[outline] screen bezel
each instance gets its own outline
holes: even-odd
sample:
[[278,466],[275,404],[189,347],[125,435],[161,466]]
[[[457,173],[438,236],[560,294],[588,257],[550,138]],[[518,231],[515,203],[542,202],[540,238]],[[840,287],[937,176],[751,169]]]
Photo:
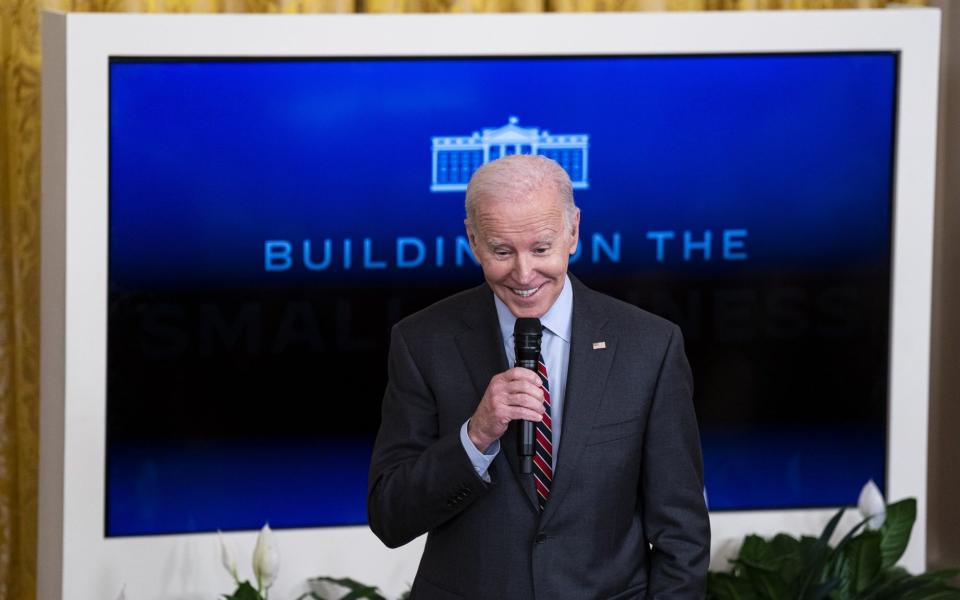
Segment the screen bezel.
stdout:
[[[45,19],[42,380],[41,501],[41,582],[50,568],[63,567],[45,584],[84,596],[111,597],[126,580],[132,594],[137,588],[173,590],[156,565],[191,566],[178,589],[207,595],[225,590],[229,583],[218,564],[215,537],[212,533],[104,539],[107,211],[108,67],[110,57],[291,57],[346,57],[731,54],[871,51],[899,52],[893,239],[887,481],[889,498],[917,497],[919,517],[903,563],[912,570],[924,567],[927,407],[928,383],[936,97],[939,15],[933,10],[772,13],[536,15],[297,16],[47,15]],[[391,553],[363,526],[276,532],[285,559],[277,594],[296,589],[306,577],[322,573],[349,574],[378,583],[391,594],[411,581],[424,538]],[[718,569],[745,533],[817,533],[833,513],[831,509],[713,513],[713,562]],[[254,532],[229,534],[228,538],[251,549]],[[59,554],[60,560],[44,561],[45,552]],[[898,202],[908,198],[910,211]]]

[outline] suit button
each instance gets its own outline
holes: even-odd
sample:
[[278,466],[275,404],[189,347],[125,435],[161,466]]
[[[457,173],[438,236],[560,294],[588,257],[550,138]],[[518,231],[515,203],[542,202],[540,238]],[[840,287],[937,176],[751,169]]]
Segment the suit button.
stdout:
[[535,543],[540,544],[544,543],[547,537],[544,533],[538,533],[535,537]]

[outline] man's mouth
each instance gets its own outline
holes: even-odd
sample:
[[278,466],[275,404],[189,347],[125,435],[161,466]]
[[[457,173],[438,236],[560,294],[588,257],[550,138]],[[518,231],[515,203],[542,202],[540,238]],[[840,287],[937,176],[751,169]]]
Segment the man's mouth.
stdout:
[[518,288],[509,287],[512,293],[522,298],[526,298],[531,296],[538,292],[545,284],[541,284],[538,286],[524,289]]

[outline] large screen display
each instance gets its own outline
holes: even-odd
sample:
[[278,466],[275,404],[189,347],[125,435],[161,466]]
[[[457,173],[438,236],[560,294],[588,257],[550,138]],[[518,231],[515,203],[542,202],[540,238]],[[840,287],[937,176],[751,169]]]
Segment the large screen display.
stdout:
[[463,197],[470,174],[483,162],[510,153],[545,153],[568,169],[582,213],[581,245],[569,269],[587,285],[671,319],[681,325],[694,374],[709,506],[713,510],[819,507],[850,503],[868,478],[884,487],[890,314],[892,186],[897,56],[894,52],[764,55],[274,59],[111,59],[110,68],[109,278],[106,499],[105,532],[109,536],[275,527],[365,524],[367,470],[386,378],[386,355],[391,324],[443,297],[484,281],[465,239]]

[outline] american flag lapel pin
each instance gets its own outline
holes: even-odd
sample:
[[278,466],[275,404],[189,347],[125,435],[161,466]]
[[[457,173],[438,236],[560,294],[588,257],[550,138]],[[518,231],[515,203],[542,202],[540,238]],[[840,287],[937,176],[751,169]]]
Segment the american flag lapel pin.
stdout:
[[595,350],[600,349],[605,349],[606,345],[605,341],[602,341],[598,342],[594,342],[591,347]]

